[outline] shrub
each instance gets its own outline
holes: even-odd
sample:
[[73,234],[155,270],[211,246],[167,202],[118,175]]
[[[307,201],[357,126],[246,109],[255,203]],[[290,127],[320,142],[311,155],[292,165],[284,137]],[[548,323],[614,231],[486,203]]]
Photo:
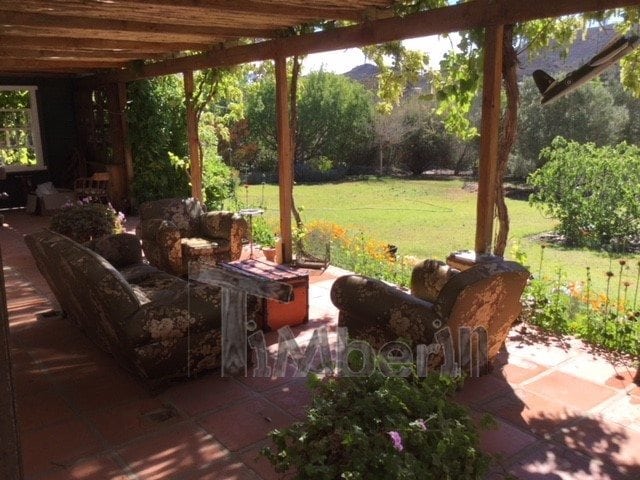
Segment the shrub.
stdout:
[[114,233],[121,233],[123,229],[124,216],[114,210],[111,206],[97,203],[79,203],[64,208],[51,218],[50,229],[64,235],[80,243],[82,243],[107,235]]
[[265,448],[262,452],[280,472],[295,470],[295,478],[300,480],[369,479],[420,479],[457,480],[481,478],[489,463],[488,458],[478,450],[478,434],[469,416],[464,408],[451,401],[450,396],[456,385],[456,380],[447,376],[432,375],[423,379],[414,376],[407,378],[387,376],[378,371],[367,377],[347,377],[329,378],[321,381],[311,376],[310,384],[314,392],[312,405],[305,420],[285,429],[272,431],[271,436],[276,448]]
[[559,232],[566,236],[568,244],[593,248],[609,247],[616,250],[624,250],[628,244],[640,235],[640,147],[623,143],[616,146],[596,147],[593,143],[582,144],[557,137],[550,147],[544,149],[541,154],[549,162],[530,176],[529,181],[537,190],[529,200],[559,220]]

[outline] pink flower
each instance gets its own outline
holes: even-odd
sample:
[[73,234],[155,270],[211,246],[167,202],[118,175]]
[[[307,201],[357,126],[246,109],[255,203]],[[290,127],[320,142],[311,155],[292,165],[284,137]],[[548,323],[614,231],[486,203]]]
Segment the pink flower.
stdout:
[[393,443],[393,447],[398,451],[403,451],[404,448],[402,442],[402,438],[399,432],[395,431],[389,431],[388,434],[390,436]]
[[417,427],[424,431],[428,430],[427,429],[427,425],[424,419],[418,419],[414,422]]

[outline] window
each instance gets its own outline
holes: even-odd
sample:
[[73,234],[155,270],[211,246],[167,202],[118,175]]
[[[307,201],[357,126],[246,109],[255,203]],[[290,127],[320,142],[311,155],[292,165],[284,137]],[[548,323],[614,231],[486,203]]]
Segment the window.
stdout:
[[6,167],[6,171],[23,171],[44,168],[40,138],[36,97],[36,86],[0,86],[0,160]]

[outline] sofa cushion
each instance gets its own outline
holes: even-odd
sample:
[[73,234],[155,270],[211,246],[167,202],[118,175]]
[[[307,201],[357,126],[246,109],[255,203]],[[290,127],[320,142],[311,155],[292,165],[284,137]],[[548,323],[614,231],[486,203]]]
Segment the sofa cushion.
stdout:
[[103,257],[112,265],[118,269],[131,265],[142,263],[142,249],[139,238],[134,235],[126,233],[120,233],[105,236],[92,240],[85,245]]

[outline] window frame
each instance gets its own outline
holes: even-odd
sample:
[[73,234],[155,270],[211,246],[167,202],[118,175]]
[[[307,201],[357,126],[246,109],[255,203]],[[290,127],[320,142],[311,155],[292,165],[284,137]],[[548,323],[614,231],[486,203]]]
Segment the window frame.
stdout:
[[30,132],[34,150],[36,157],[36,164],[32,166],[24,165],[5,165],[6,172],[30,172],[46,170],[47,167],[44,161],[44,157],[43,153],[38,105],[38,97],[37,93],[38,87],[34,85],[0,85],[0,92],[9,91],[25,90],[29,91],[30,101],[29,116],[30,114]]

